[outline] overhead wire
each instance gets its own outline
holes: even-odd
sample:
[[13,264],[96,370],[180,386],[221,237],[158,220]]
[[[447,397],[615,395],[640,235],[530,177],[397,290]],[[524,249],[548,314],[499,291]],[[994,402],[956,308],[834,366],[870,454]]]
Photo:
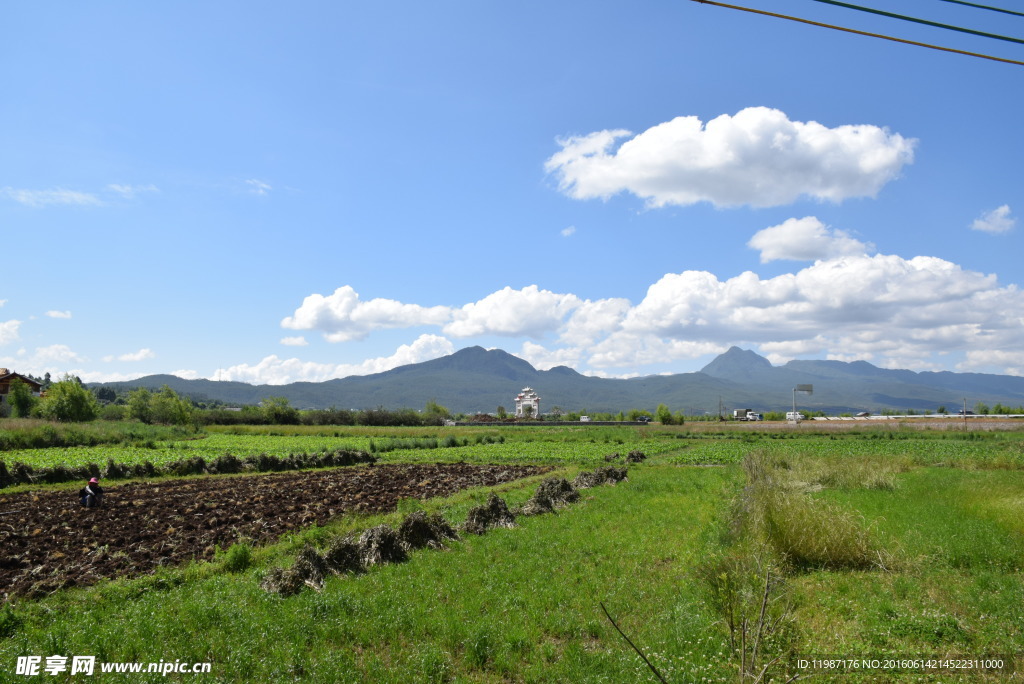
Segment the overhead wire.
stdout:
[[869,32],[824,23],[806,19],[750,8],[718,2],[714,0],[692,0],[701,4],[706,4],[773,17],[860,35],[878,38],[921,47],[1001,62],[1020,66],[1024,66],[1024,62],[990,55],[940,46]]
[[965,6],[982,9],[1018,16],[1024,17],[1024,12],[1021,12],[969,2],[962,0],[940,0],[942,1]]
[[1011,42],[1024,45],[1024,39],[995,34],[917,18],[876,9],[834,0],[813,0],[818,2],[892,18],[974,35]]

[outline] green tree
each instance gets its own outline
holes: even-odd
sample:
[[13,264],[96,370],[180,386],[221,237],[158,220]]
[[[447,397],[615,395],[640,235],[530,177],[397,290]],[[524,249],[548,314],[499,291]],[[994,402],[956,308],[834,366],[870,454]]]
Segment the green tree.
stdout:
[[99,417],[100,419],[110,421],[121,421],[127,419],[128,410],[126,406],[117,404],[110,403],[101,407]]
[[164,385],[159,393],[153,396],[150,402],[153,422],[171,425],[190,425],[193,421],[194,408],[188,400],[181,397],[169,386]]
[[75,378],[66,374],[59,382],[51,384],[46,395],[39,404],[39,414],[44,418],[61,422],[85,422],[94,420],[99,412],[99,405],[94,395]]
[[674,421],[670,409],[664,404],[659,404],[655,412],[656,418],[662,425],[672,425]]
[[650,411],[637,409],[634,408],[629,411],[627,415],[628,420],[632,422],[636,422],[642,417],[653,418],[653,417]]
[[990,407],[986,404],[982,402],[976,402],[974,409],[975,413],[982,415],[988,415],[990,412]]
[[451,414],[447,408],[439,404],[433,398],[426,403],[424,411],[424,420],[436,423],[444,420],[450,418]]
[[12,411],[12,416],[18,418],[28,417],[37,403],[37,399],[32,393],[29,385],[19,378],[15,378],[11,381],[8,398]]
[[947,410],[946,406],[943,405],[938,407],[936,413],[941,414],[948,414],[948,410]]
[[502,420],[507,419],[507,409],[503,406],[499,405],[497,408],[497,417]]
[[291,406],[289,400],[284,397],[267,397],[262,400],[261,405],[261,409],[264,419],[271,424],[299,424],[300,420],[298,410]]
[[129,418],[148,424],[153,421],[153,416],[151,403],[152,395],[148,389],[144,388],[138,388],[130,392],[128,398],[128,414]]
[[534,409],[532,405],[527,405],[523,407],[524,419],[529,420],[533,417]]
[[98,400],[104,403],[113,403],[117,398],[116,392],[112,389],[107,387],[102,387],[95,390],[95,394]]

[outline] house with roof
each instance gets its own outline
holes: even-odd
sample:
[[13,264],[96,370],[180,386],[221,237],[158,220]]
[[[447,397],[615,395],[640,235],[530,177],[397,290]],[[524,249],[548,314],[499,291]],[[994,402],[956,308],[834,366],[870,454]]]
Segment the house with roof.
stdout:
[[7,402],[9,391],[10,393],[11,384],[15,379],[19,379],[27,385],[34,396],[41,396],[42,384],[26,376],[14,372],[7,368],[0,368],[0,404]]

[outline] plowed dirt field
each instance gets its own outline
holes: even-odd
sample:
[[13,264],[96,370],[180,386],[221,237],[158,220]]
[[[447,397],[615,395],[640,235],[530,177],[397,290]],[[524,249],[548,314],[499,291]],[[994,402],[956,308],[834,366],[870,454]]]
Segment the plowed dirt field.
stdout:
[[157,566],[213,557],[217,546],[224,549],[243,538],[256,543],[275,541],[282,533],[317,524],[347,512],[374,513],[393,511],[400,499],[447,496],[468,487],[491,486],[544,472],[547,468],[526,466],[432,465],[390,465],[262,475],[228,476],[132,483],[106,487],[103,507],[87,509],[80,506],[74,490],[27,492],[0,496],[0,601],[19,594],[39,596],[63,587],[92,584],[104,578],[135,576],[152,572]]

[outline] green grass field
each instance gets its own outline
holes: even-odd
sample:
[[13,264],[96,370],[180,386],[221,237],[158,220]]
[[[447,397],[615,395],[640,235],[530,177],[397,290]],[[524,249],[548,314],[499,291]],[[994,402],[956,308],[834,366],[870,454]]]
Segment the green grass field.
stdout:
[[[784,681],[797,672],[801,654],[879,659],[1014,656],[1024,668],[1024,437],[1019,433],[878,437],[873,433],[833,437],[806,432],[790,438],[762,435],[697,435],[678,431],[614,432],[593,428],[532,433],[520,429],[496,432],[504,442],[384,452],[381,458],[455,460],[472,451],[503,461],[561,463],[556,475],[570,477],[614,450],[624,454],[636,444],[650,456],[622,484],[583,490],[583,499],[558,513],[520,519],[520,526],[465,538],[444,551],[415,551],[406,563],[377,567],[362,575],[330,577],[321,593],[308,589],[287,598],[261,590],[260,581],[273,567],[289,565],[307,541],[322,548],[332,536],[399,519],[419,506],[459,523],[487,492],[471,490],[445,500],[406,503],[394,514],[369,518],[349,516],[254,550],[248,568],[229,572],[227,561],[164,569],[158,575],[58,593],[40,600],[15,599],[0,609],[0,681],[31,681],[14,674],[18,656],[95,655],[99,661],[210,661],[211,673],[203,675],[95,675],[107,681],[214,681],[611,682],[658,681],[603,614],[603,606],[668,682]],[[860,670],[841,681],[950,681],[1003,680],[999,673],[937,670],[904,673]],[[396,432],[337,436],[340,441],[446,438],[449,434]],[[497,488],[511,505],[526,500],[542,477]],[[324,439],[322,434],[261,436],[269,453],[275,439]]]

